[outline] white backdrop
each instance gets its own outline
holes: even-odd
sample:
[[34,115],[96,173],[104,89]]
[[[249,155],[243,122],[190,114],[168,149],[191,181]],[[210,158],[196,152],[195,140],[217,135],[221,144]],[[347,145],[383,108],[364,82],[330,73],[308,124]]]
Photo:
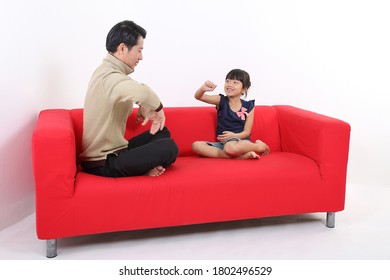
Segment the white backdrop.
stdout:
[[225,74],[233,68],[243,68],[251,74],[252,85],[248,98],[255,99],[258,105],[288,104],[339,118],[350,123],[352,127],[348,182],[364,184],[370,187],[377,185],[390,185],[389,165],[390,115],[386,98],[390,91],[390,66],[389,6],[386,1],[373,0],[367,1],[333,0],[329,1],[203,0],[165,0],[57,1],[42,0],[28,1],[0,0],[1,70],[0,82],[1,108],[0,116],[1,128],[0,149],[2,160],[0,171],[0,229],[34,212],[34,189],[31,162],[31,134],[39,111],[46,108],[69,108],[82,107],[89,76],[106,54],[105,47],[106,34],[114,24],[125,19],[133,20],[148,31],[145,42],[144,57],[132,77],[151,86],[161,98],[165,106],[205,106],[193,98],[194,91],[208,78],[219,85],[217,92],[221,92]]

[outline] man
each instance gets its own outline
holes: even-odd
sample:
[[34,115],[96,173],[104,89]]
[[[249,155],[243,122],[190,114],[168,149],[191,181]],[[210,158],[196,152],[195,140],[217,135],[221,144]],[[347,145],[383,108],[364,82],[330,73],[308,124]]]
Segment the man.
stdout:
[[[80,155],[81,164],[85,172],[106,177],[118,177],[144,175],[158,176],[165,172],[165,168],[176,160],[178,153],[178,148],[175,142],[170,137],[170,132],[165,126],[165,116],[162,103],[152,89],[145,85],[132,80],[128,75],[133,72],[139,61],[143,59],[142,53],[146,30],[129,20],[117,23],[109,32],[106,41],[106,48],[108,52],[101,65],[95,70],[90,81],[84,103],[84,128],[82,140],[83,151]],[[124,136],[127,120],[132,111],[134,102],[139,106],[139,114],[143,119],[143,125],[151,121],[151,129],[127,141]]]

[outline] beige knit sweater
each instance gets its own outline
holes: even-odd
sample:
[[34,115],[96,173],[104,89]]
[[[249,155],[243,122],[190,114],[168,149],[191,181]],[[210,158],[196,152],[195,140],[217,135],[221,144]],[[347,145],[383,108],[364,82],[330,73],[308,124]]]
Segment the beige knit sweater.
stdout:
[[128,75],[134,71],[124,63],[112,55],[108,53],[102,63],[94,72],[90,81],[85,99],[84,108],[84,124],[82,142],[83,151],[80,155],[80,160],[85,161],[92,161],[105,159],[107,154],[126,147],[128,142],[124,137],[127,119],[133,108],[133,103],[154,110],[158,109],[161,105],[160,100],[153,90],[146,85],[132,80]]

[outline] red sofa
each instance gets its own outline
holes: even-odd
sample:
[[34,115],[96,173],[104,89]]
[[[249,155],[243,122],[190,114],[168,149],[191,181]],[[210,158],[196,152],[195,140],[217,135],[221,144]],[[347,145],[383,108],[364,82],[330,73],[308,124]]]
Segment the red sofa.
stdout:
[[[77,156],[80,152],[83,126],[83,109],[49,109],[40,112],[32,138],[32,157],[36,196],[36,227],[38,239],[46,240],[47,257],[55,257],[57,253],[57,238],[121,231],[227,221],[285,215],[320,212],[327,212],[326,226],[334,227],[335,213],[344,209],[350,130],[349,124],[340,120],[290,106],[256,106],[254,122],[251,139],[261,139],[269,145],[272,154],[257,159],[243,160],[203,158],[196,156],[191,150],[191,143],[196,140],[214,140],[216,113],[215,107],[191,107],[165,108],[166,124],[181,151],[176,162],[160,177],[105,178],[84,173],[79,166]],[[135,124],[136,108],[128,120],[126,136],[130,137],[148,128]]]

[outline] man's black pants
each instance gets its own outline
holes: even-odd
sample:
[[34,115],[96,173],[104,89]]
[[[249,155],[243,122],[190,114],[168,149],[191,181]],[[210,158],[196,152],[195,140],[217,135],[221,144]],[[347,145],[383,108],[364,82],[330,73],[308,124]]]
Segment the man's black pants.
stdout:
[[170,132],[165,126],[162,130],[153,135],[147,131],[134,137],[129,140],[127,149],[118,154],[111,154],[107,155],[105,166],[92,168],[84,169],[85,172],[106,177],[122,177],[143,175],[157,166],[161,166],[165,168],[172,164],[177,158],[179,150],[174,140],[170,138]]

